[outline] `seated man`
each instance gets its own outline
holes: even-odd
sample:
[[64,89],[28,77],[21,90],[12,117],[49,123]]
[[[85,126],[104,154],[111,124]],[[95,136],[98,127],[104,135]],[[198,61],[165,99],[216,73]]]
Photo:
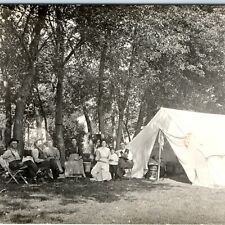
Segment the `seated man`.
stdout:
[[125,170],[128,169],[132,169],[134,164],[133,161],[133,156],[130,150],[129,149],[125,149],[125,150],[121,155],[119,158],[117,171],[117,175],[120,179],[125,173]]
[[59,173],[63,173],[64,172],[60,161],[60,153],[58,149],[59,148],[54,147],[52,143],[52,141],[47,141],[45,144],[45,148],[43,149],[43,153],[45,157],[46,158],[50,161],[50,165],[51,164],[57,169]]
[[8,149],[3,153],[2,158],[4,160],[5,160],[9,167],[9,168],[13,170],[18,169],[23,166],[21,159],[21,158],[17,149],[18,143],[19,141],[15,139],[11,139],[9,145]]
[[38,169],[36,165],[32,160],[28,160],[23,162],[21,158],[17,149],[19,140],[13,139],[12,139],[9,144],[9,148],[3,153],[2,158],[6,163],[11,170],[17,170],[23,168],[25,172],[25,176],[29,178],[33,178],[36,177],[36,172],[37,174]]
[[57,155],[60,153],[55,154],[53,150],[52,152],[51,149],[47,146],[42,144],[42,140],[40,139],[34,143],[34,148],[32,148],[32,155],[37,166],[44,172],[49,172],[50,170],[52,171],[53,179],[57,179],[60,173],[56,160],[54,159],[55,155]]

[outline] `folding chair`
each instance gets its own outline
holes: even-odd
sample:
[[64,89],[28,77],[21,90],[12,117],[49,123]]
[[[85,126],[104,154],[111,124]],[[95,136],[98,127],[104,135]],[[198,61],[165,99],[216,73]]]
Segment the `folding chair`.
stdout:
[[28,167],[26,166],[25,166],[21,167],[22,168],[15,170],[11,170],[8,166],[7,171],[7,172],[10,177],[10,179],[5,183],[8,184],[12,181],[15,181],[18,185],[19,183],[19,179],[20,177],[25,184],[29,184],[28,183],[23,174],[24,174],[24,170]]

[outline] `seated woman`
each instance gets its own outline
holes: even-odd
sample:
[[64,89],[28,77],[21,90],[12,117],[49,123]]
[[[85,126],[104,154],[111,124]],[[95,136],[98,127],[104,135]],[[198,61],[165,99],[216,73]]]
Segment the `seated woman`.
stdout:
[[97,163],[96,164],[91,171],[91,174],[93,178],[93,180],[100,181],[108,181],[112,179],[111,175],[109,171],[109,165],[110,149],[106,147],[106,141],[104,140],[102,140],[101,148],[100,146],[96,151],[96,159]]
[[121,155],[119,158],[117,172],[117,176],[120,178],[122,178],[125,173],[126,169],[132,169],[134,164],[133,161],[133,156],[130,150],[129,149],[125,149],[125,150]]
[[71,150],[66,162],[65,163],[65,177],[71,177],[79,175],[83,175],[81,176],[86,177],[84,170],[83,161],[83,159],[81,155],[79,155],[79,153],[77,143],[75,138],[73,138],[72,141],[72,150]]
[[71,155],[70,153],[70,157],[69,155],[68,161],[65,162],[65,177],[70,177],[78,175],[83,175],[81,176],[86,177],[84,170],[83,161],[82,156],[81,156],[77,153],[72,153]]

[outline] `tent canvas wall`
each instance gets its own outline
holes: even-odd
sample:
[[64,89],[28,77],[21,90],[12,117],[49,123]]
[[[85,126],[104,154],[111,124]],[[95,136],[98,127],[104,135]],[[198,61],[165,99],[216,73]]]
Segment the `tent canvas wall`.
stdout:
[[134,162],[134,167],[132,170],[132,177],[138,178],[142,178],[152,151],[159,130],[162,131],[170,144],[180,163],[183,167],[191,183],[195,185],[208,186],[225,186],[225,115],[211,114],[201,113],[179,110],[165,108],[161,108],[158,112],[143,130],[128,144],[133,154]]

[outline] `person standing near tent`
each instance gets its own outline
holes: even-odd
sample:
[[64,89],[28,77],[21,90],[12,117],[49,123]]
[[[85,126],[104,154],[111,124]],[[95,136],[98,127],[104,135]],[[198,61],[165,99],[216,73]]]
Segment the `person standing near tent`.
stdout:
[[101,147],[99,147],[96,151],[96,159],[97,163],[96,164],[91,171],[91,175],[93,176],[93,180],[98,181],[108,181],[112,179],[111,175],[109,171],[109,165],[110,149],[108,148],[105,140],[102,140]]

